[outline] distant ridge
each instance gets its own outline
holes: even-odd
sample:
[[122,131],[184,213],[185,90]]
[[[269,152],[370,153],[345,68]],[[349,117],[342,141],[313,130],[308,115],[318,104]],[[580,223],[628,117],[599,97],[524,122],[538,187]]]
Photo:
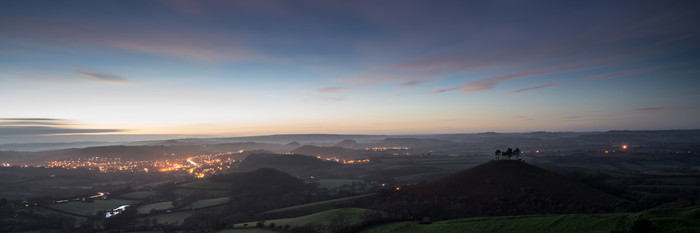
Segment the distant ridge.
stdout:
[[[402,211],[406,215],[419,218],[426,216],[437,218],[449,218],[491,215],[512,215],[558,213],[587,213],[612,211],[623,202],[618,198],[578,182],[520,161],[512,160],[501,160],[488,162],[480,165],[434,181],[404,188],[395,192],[390,192],[384,197],[394,211]],[[411,203],[413,204],[404,206],[399,203]]]

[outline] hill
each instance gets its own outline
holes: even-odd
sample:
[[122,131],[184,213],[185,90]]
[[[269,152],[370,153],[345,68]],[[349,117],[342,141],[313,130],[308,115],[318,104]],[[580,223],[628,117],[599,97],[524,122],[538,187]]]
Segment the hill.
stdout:
[[251,154],[242,161],[238,166],[238,171],[251,171],[263,168],[272,168],[292,174],[300,176],[317,175],[318,171],[323,171],[340,165],[340,164],[333,162],[321,160],[315,157],[295,154],[290,155],[272,154]]
[[330,199],[327,195],[313,184],[309,184],[284,172],[269,168],[264,168],[253,171],[212,176],[206,182],[193,184],[190,186],[201,187],[210,187],[224,190],[228,194],[224,197],[205,199],[194,199],[180,210],[197,210],[181,222],[184,229],[197,229],[203,226],[218,226],[223,223],[253,221],[261,219],[258,214],[268,210],[282,208]]
[[387,203],[384,208],[391,212],[398,213],[406,216],[419,218],[427,216],[440,219],[473,216],[537,214],[554,213],[587,213],[611,211],[622,204],[622,200],[573,180],[550,172],[523,162],[511,160],[502,160],[489,162],[434,181],[404,188],[399,191],[384,192],[377,196]]

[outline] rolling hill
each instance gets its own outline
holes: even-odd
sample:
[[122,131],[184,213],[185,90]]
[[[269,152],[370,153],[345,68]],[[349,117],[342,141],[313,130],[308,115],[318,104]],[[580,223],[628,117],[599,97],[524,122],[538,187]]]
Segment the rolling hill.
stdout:
[[502,160],[489,162],[434,181],[404,188],[399,191],[386,191],[377,196],[385,202],[384,207],[387,211],[418,218],[426,216],[441,219],[474,216],[536,214],[557,213],[589,213],[606,212],[622,206],[623,200],[575,181],[523,162],[512,160]]
[[329,168],[333,168],[339,166],[339,163],[321,160],[315,157],[294,154],[290,155],[272,154],[251,154],[242,161],[238,166],[238,171],[253,171],[262,168],[272,168],[298,176],[317,175],[321,171],[326,172]]

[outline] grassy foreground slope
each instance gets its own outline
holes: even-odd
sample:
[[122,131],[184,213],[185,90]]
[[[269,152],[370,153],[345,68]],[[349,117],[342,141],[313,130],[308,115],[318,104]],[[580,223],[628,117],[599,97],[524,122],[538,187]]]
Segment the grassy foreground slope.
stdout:
[[400,222],[374,226],[364,230],[363,233],[392,233],[396,232],[417,233],[440,232],[448,233],[453,232],[496,233],[512,233],[517,232],[540,233],[578,233],[601,232],[668,232],[672,233],[691,232],[700,232],[700,206],[678,209],[650,210],[638,213],[591,214],[538,215],[503,217],[469,218],[436,222],[432,224],[419,224],[415,222]]
[[262,214],[267,215],[278,213],[290,215],[302,215],[315,213],[329,210],[334,209],[336,205],[345,201],[361,198],[368,197],[376,194],[373,193],[362,195],[347,197],[311,203],[300,205],[283,208],[271,210],[263,212]]
[[[350,225],[356,224],[362,221],[365,215],[374,213],[375,211],[367,209],[355,208],[341,208],[339,209],[334,209],[300,217],[280,219],[268,220],[265,221],[266,226],[273,223],[277,226],[282,226],[289,225],[291,228],[303,226],[309,223],[327,226],[336,218],[343,218]],[[239,228],[246,226],[255,226],[257,222],[250,222],[246,223],[240,223],[233,226]]]
[[277,231],[262,229],[232,229],[230,230],[225,230],[217,231],[217,233],[277,233]]

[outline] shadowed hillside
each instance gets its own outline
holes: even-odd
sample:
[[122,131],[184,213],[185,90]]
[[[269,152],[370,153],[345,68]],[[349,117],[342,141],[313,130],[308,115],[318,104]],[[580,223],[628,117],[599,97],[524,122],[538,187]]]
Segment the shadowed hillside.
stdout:
[[328,197],[313,184],[307,184],[303,181],[292,176],[284,172],[269,168],[264,168],[251,172],[236,173],[216,176],[209,178],[212,181],[225,184],[228,186],[230,202],[226,204],[224,210],[215,217],[211,216],[209,218],[217,218],[221,217],[228,222],[245,220],[250,221],[255,220],[255,215],[263,211],[273,209],[303,204],[327,199]]
[[570,179],[552,173],[545,170],[519,161],[502,160],[489,162],[435,181],[404,188],[399,191],[389,191],[381,193],[378,197],[385,202],[384,209],[410,217],[418,218],[427,216],[440,219],[470,216],[499,215],[513,215],[551,213],[584,213],[612,211],[622,203],[620,199]]
[[315,157],[294,154],[292,155],[268,154],[251,154],[243,160],[238,167],[239,171],[251,171],[263,168],[272,168],[295,175],[312,175],[319,171],[338,166],[338,164],[334,162],[326,161],[321,160]]

